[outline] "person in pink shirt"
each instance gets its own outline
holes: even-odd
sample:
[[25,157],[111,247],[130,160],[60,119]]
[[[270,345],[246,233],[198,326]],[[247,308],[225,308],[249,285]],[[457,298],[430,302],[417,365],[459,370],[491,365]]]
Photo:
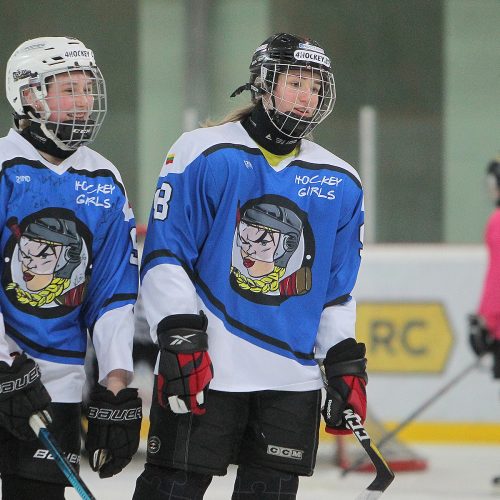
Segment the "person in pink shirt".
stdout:
[[470,339],[471,347],[478,356],[491,352],[493,356],[493,375],[494,379],[500,379],[500,155],[487,166],[487,178],[490,195],[495,204],[495,208],[488,220],[485,231],[485,242],[488,252],[488,264],[477,314],[470,316]]
[[[476,355],[480,357],[492,352],[493,360],[493,379],[500,379],[500,155],[490,163],[487,168],[488,189],[492,200],[495,204],[495,208],[488,220],[485,231],[485,242],[488,252],[488,264],[479,305],[477,313],[469,316],[469,338],[471,346]],[[500,476],[495,476],[492,481],[495,487],[500,488]]]

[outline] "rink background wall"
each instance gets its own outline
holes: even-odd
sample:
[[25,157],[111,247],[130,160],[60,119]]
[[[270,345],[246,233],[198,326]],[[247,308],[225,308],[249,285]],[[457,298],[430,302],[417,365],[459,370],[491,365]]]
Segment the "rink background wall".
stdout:
[[[479,300],[486,264],[486,251],[480,245],[367,245],[362,255],[363,259],[358,281],[354,293],[358,307],[357,336],[367,344],[369,379],[368,389],[369,412],[390,429],[410,414],[464,368],[475,361],[468,343],[467,328],[467,315],[475,311]],[[399,437],[404,441],[417,442],[453,442],[500,443],[500,384],[493,381],[490,368],[491,360],[485,359],[482,368],[472,372],[427,409],[410,425],[402,431]],[[149,408],[152,379],[150,363],[138,362],[135,383],[139,385],[146,412]],[[147,332],[139,331],[136,336],[137,346],[150,343]],[[148,422],[146,418],[142,435],[147,436]],[[330,439],[329,435],[322,433],[322,439]]]
[[[373,245],[365,248],[358,282],[354,292],[358,306],[357,336],[366,342],[370,378],[368,386],[369,408],[378,419],[393,425],[405,418],[475,359],[468,343],[467,315],[477,309],[487,261],[485,249],[478,245]],[[500,442],[500,383],[493,381],[491,374],[491,360],[488,356],[481,368],[472,372],[421,414],[414,424],[401,433],[401,437],[414,441]]]

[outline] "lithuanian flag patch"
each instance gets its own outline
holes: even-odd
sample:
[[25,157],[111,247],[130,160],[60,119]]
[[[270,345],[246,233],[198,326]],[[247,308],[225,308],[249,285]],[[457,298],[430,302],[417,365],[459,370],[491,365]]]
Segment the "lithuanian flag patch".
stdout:
[[166,163],[167,165],[173,163],[175,154],[169,154],[166,159]]

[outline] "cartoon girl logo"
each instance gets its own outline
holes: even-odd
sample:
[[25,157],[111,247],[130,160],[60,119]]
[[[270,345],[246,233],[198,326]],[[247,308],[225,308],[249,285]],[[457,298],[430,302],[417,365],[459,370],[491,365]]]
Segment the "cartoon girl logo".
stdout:
[[312,282],[311,271],[313,253],[306,251],[306,247],[312,247],[312,236],[307,243],[304,236],[304,227],[308,226],[304,214],[297,208],[291,206],[291,201],[275,197],[267,197],[263,199],[250,201],[238,210],[231,273],[232,286],[248,298],[261,302],[262,295],[286,298],[291,296],[305,294],[310,290]]
[[12,293],[19,305],[34,308],[54,308],[62,305],[73,308],[82,303],[86,284],[85,270],[89,260],[86,246],[82,237],[79,233],[75,221],[61,217],[44,216],[31,219],[21,227],[15,217],[8,219],[7,224],[14,237],[14,245],[10,262],[10,280],[6,281],[4,276],[5,289],[12,301]]

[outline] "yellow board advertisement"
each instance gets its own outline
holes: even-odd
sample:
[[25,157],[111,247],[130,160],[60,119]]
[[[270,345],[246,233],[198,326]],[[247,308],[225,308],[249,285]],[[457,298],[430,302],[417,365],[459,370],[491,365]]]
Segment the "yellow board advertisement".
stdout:
[[357,308],[356,337],[360,341],[365,342],[367,349],[367,357],[369,361],[369,372],[374,373],[438,373],[444,370],[453,342],[453,335],[443,305],[439,303],[411,303],[389,302],[371,303],[358,303]]

